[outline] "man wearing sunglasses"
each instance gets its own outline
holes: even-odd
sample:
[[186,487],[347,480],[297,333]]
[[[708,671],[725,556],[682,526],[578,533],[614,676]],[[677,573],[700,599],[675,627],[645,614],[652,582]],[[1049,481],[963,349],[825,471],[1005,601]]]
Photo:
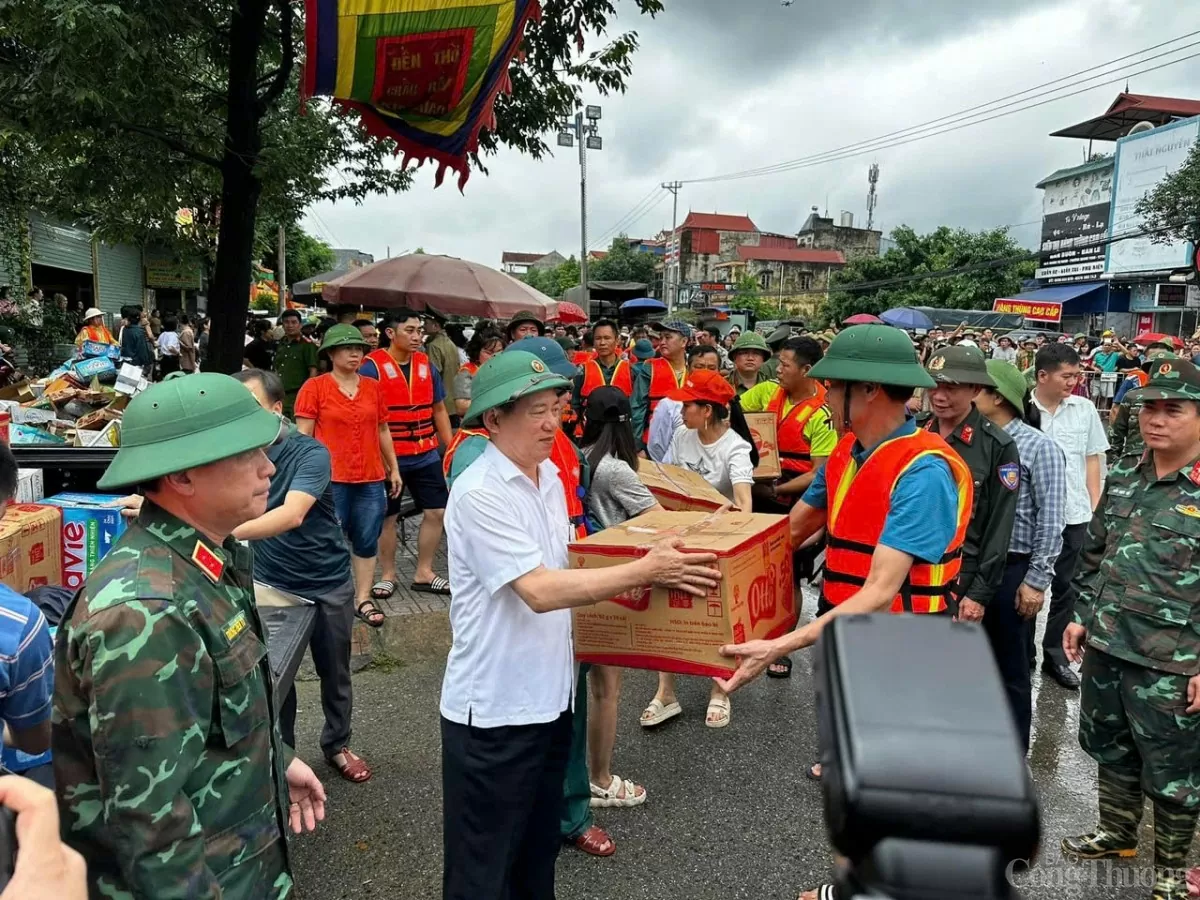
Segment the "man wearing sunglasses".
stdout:
[[274,467],[265,451],[281,438],[281,418],[262,408],[246,388],[224,374],[203,373],[166,379],[135,398],[124,413],[122,447],[99,482],[100,489],[133,488],[145,499],[135,520],[85,582],[63,617],[56,648],[52,743],[64,840],[86,859],[91,896],[165,897],[185,886],[189,895],[241,900],[278,900],[294,890],[284,830],[312,830],[324,814],[324,789],[311,769],[280,741],[264,629],[254,603],[251,552],[232,536],[241,525],[265,514]]

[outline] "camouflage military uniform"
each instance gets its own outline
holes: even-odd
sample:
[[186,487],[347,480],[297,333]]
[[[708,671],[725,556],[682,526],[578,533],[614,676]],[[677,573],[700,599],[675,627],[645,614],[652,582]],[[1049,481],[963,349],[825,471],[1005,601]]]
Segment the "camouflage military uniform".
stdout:
[[[1064,841],[1064,850],[1083,857],[1134,856],[1146,793],[1155,805],[1155,863],[1162,869],[1182,869],[1200,811],[1200,715],[1188,714],[1188,680],[1200,670],[1200,458],[1169,476],[1158,477],[1152,453],[1124,456],[1113,469],[1087,536],[1077,581],[1076,622],[1087,629],[1087,650],[1083,659],[1079,733],[1081,747],[1099,763],[1100,828],[1094,833]],[[1186,897],[1186,890],[1160,878],[1154,897]],[[1161,366],[1168,375],[1183,365],[1189,367],[1200,399],[1200,377],[1190,363],[1178,361]],[[1164,382],[1157,376],[1133,400],[1163,399],[1152,392]]]
[[279,900],[292,892],[285,833],[288,805],[285,769],[290,759],[276,727],[265,634],[253,602],[250,551],[231,539],[215,548],[194,530],[147,500],[138,518],[89,578],[66,614],[57,640],[53,749],[64,840],[82,853],[88,862],[91,896],[118,900],[217,897],[227,900]]

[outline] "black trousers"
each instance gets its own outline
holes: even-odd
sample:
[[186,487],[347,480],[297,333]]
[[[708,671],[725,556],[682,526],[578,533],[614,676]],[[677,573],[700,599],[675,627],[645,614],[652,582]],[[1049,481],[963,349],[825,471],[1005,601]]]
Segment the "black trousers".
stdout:
[[[1043,641],[1043,660],[1066,666],[1067,660],[1061,645],[1066,626],[1071,623],[1077,594],[1072,585],[1089,525],[1089,523],[1065,526],[1063,533],[1063,546],[1054,568],[1054,576],[1051,587],[1051,599]],[[1027,641],[1029,665],[1033,666],[1036,662],[1034,633],[1031,627]]]
[[572,713],[568,710],[552,723],[479,729],[441,719],[444,820],[443,900],[554,900],[555,863],[562,843],[560,832],[564,780],[572,737]]
[[[316,606],[316,620],[310,645],[314,666],[320,680],[322,706],[325,720],[321,735],[321,748],[327,759],[339,753],[350,741],[352,708],[351,639],[354,617],[354,584],[352,579],[328,594],[310,596]],[[295,748],[295,726],[297,711],[297,696],[294,684],[281,706],[279,716],[281,735],[286,744]]]
[[1010,554],[1003,578],[996,592],[986,608],[982,624],[991,646],[1023,748],[1027,752],[1029,747],[1032,714],[1031,707],[1031,682],[1028,664],[1028,642],[1033,632],[1033,620],[1021,618],[1016,609],[1016,596],[1028,570],[1030,559],[1028,555]]

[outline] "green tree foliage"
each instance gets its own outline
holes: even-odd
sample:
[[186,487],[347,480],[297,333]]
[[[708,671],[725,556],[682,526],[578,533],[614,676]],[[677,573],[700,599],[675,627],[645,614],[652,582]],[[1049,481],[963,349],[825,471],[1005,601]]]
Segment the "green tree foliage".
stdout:
[[521,278],[529,285],[552,299],[560,299],[563,293],[570,288],[577,286],[581,283],[580,267],[577,259],[573,256],[553,268],[532,268]]
[[1163,179],[1137,206],[1138,214],[1145,217],[1147,231],[1156,232],[1151,239],[1162,244],[1188,240],[1200,247],[1200,141],[1193,147],[1184,165],[1171,175]]
[[602,258],[589,263],[589,281],[623,281],[643,283],[649,288],[655,283],[656,275],[655,270],[657,259],[654,255],[631,247],[628,236],[623,233],[613,239],[606,255]]
[[[938,308],[989,309],[996,298],[1016,293],[1024,280],[1032,277],[1037,265],[1032,261],[1009,263],[1003,261],[1027,256],[1028,252],[1013,240],[1004,228],[978,232],[942,227],[922,236],[906,225],[890,233],[896,246],[880,257],[862,257],[854,259],[833,276],[830,293],[821,310],[821,318],[838,323],[857,313],[877,314],[898,306],[925,306]],[[858,284],[889,281],[927,275],[965,267],[978,267],[957,275],[919,278],[876,288],[852,291],[838,290]]]
[[[206,257],[210,263],[209,308],[213,318],[209,363],[218,371],[239,368],[259,210],[274,221],[297,222],[303,209],[316,200],[360,200],[372,194],[406,190],[413,175],[395,166],[393,143],[365,138],[354,114],[343,115],[323,100],[313,100],[302,115],[298,93],[303,5],[292,0],[3,0],[0,21],[0,153],[20,157],[0,162],[23,175],[26,207],[88,225],[104,240],[162,243]],[[539,158],[550,151],[543,137],[588,94],[623,91],[638,41],[633,31],[603,40],[616,9],[615,0],[543,0],[541,21],[531,22],[509,73],[513,91],[496,103],[496,130],[480,136],[484,155],[506,144]],[[663,9],[662,0],[633,0],[638,12],[653,15]],[[193,209],[195,224],[182,230],[174,224],[179,207]]]
[[[286,274],[289,285],[306,280],[315,275],[332,270],[336,263],[336,255],[328,244],[308,234],[297,223],[287,227],[285,232]],[[260,221],[256,243],[256,259],[263,267],[277,271],[278,224],[268,220]]]

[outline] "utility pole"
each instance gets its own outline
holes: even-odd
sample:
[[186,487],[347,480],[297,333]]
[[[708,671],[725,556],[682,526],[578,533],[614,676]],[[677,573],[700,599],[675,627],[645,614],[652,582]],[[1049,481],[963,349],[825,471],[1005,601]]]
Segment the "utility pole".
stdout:
[[667,263],[664,274],[664,291],[669,312],[673,312],[678,303],[678,268],[680,263],[677,232],[678,194],[683,185],[679,180],[661,184],[663,189],[670,191],[673,195],[673,209],[671,239]]
[[571,147],[577,139],[579,143],[581,215],[581,249],[580,266],[581,288],[581,305],[585,312],[590,315],[590,294],[588,282],[587,181],[587,150],[601,150],[603,146],[602,139],[599,135],[597,122],[601,119],[601,107],[590,105],[575,114],[574,121],[566,120],[560,124],[560,131],[557,138],[558,146]]
[[277,241],[277,261],[278,307],[278,313],[280,316],[287,307],[286,299],[287,289],[286,266],[286,230],[284,225],[280,224],[278,228]]

